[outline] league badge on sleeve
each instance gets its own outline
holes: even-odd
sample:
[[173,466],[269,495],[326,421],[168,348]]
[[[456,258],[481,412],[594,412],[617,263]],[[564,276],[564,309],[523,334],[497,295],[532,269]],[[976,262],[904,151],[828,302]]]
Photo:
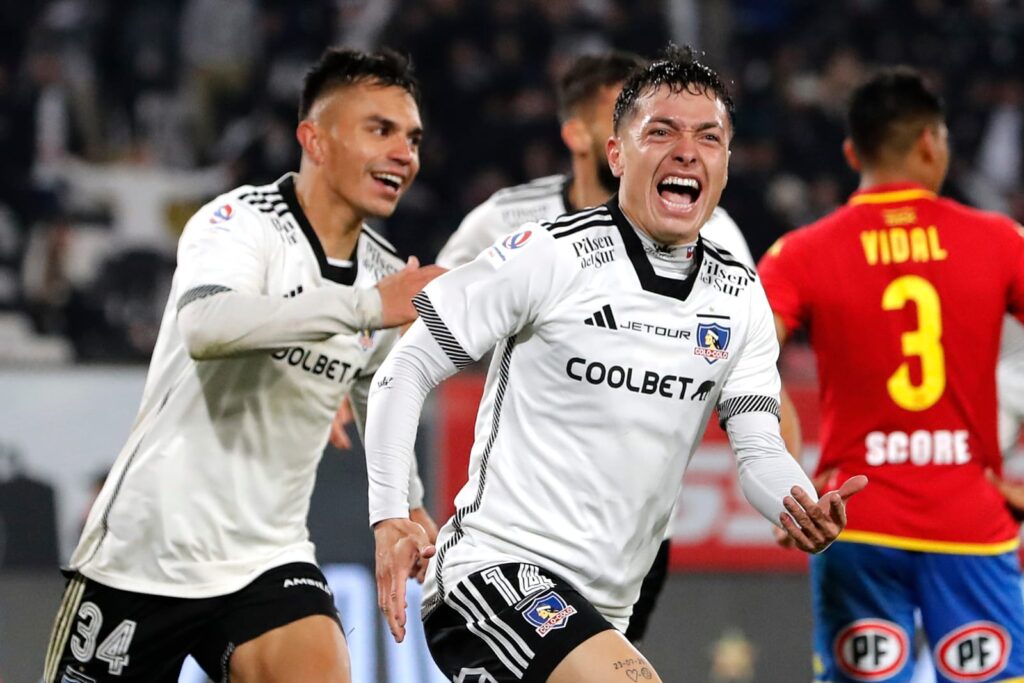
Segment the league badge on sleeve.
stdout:
[[219,225],[228,221],[233,217],[234,213],[232,206],[229,204],[224,204],[215,210],[209,220],[210,224]]
[[525,245],[532,235],[532,230],[524,230],[509,235],[504,239],[502,243],[504,247],[510,250],[515,250]]
[[697,327],[697,346],[694,350],[694,355],[701,356],[710,364],[722,359],[726,359],[730,356],[727,350],[731,336],[731,332],[729,328],[718,323],[699,323]]
[[523,617],[534,626],[538,635],[543,637],[551,630],[565,628],[569,617],[577,613],[576,607],[568,604],[558,593],[552,591],[540,597],[533,599],[529,605],[522,613]]
[[513,251],[521,248],[529,241],[532,235],[532,230],[522,230],[510,234],[495,243],[483,253],[492,261],[495,266],[499,266],[508,261],[508,258],[503,251]]

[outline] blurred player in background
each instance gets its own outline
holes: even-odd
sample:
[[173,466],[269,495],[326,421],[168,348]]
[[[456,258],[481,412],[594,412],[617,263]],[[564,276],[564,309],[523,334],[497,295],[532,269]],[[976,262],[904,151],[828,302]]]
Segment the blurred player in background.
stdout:
[[[437,264],[450,269],[469,262],[493,243],[527,221],[554,220],[558,216],[605,203],[618,189],[619,179],[612,173],[607,160],[606,143],[611,136],[615,101],[627,77],[646,62],[639,56],[619,51],[577,57],[559,80],[557,89],[562,140],[571,153],[572,175],[555,175],[499,191],[470,213],[438,254]],[[628,639],[636,643],[643,638],[653,609],[667,577],[672,528],[670,524],[650,570],[645,578],[626,633]],[[700,232],[704,237],[720,245],[740,262],[753,268],[753,260],[745,240],[737,225],[721,207],[717,207]],[[671,258],[671,248],[653,252],[659,258]]]
[[949,164],[949,146],[941,103],[914,70],[894,69],[881,72],[854,91],[848,113],[847,161],[861,174],[860,188],[843,207],[818,222],[785,236],[761,259],[761,273],[782,343],[797,327],[806,327],[816,354],[822,405],[821,457],[817,474],[831,488],[854,475],[869,474],[873,485],[850,505],[850,522],[838,543],[811,560],[815,630],[816,676],[818,681],[909,680],[913,670],[914,609],[919,608],[940,681],[1024,681],[1024,611],[1017,554],[1019,529],[1012,507],[985,475],[989,469],[997,479],[1002,463],[997,435],[995,370],[1004,312],[1024,318],[1024,238],[1011,219],[974,210],[937,196]]
[[[845,523],[844,499],[866,484],[861,477],[816,500],[806,475],[787,453],[779,435],[777,345],[771,314],[755,274],[698,233],[712,215],[727,179],[732,100],[718,76],[686,50],[670,49],[664,58],[631,75],[618,96],[607,154],[621,187],[607,204],[544,222],[528,222],[468,263],[439,278],[415,298],[420,316],[377,372],[370,398],[366,440],[371,514],[377,545],[378,600],[397,641],[405,636],[405,578],[423,557],[432,557],[425,587],[424,626],[434,660],[451,680],[589,682],[662,679],[623,635],[643,579],[664,536],[687,463],[716,407],[738,455],[742,490],[758,511],[788,529],[803,549],[818,552],[836,537]],[[407,519],[406,491],[417,424],[425,395],[442,380],[495,348],[478,417],[468,482],[456,499],[457,512],[440,533],[437,551],[422,530]]]
[[[70,579],[54,626],[43,681],[175,681],[185,656],[192,655],[212,679],[239,681],[349,681],[348,655],[333,597],[316,563],[306,524],[314,479],[333,415],[343,396],[352,395],[357,414],[363,414],[370,378],[398,335],[393,329],[415,318],[410,298],[440,270],[403,264],[390,245],[364,225],[365,218],[389,216],[419,170],[418,86],[406,60],[393,53],[328,50],[304,78],[297,136],[302,148],[301,170],[267,186],[241,186],[206,205],[188,222],[179,244],[178,265],[136,424],[91,512],[69,567]],[[412,515],[432,527],[422,508],[422,487],[414,471],[408,484]]]
[[1005,457],[1010,455],[1019,439],[1021,426],[1024,422],[1024,326],[1012,316],[1006,316],[1002,332],[999,362],[997,372],[997,383],[999,414],[999,443]]

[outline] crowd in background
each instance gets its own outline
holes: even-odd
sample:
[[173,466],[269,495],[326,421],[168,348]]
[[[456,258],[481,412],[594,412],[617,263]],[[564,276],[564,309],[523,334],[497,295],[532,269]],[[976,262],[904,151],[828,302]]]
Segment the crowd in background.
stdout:
[[734,85],[737,113],[729,182],[722,201],[744,231],[756,258],[785,231],[817,218],[844,201],[856,182],[841,156],[845,94],[875,64],[908,63],[923,69],[946,96],[954,161],[945,192],[964,201],[1024,219],[1024,8],[1015,0],[843,0],[826,4],[809,0],[445,0],[54,0],[34,3],[3,3],[0,19],[0,362],[146,361],[154,343],[173,266],[176,237],[190,214],[206,200],[240,183],[268,183],[298,165],[294,133],[298,89],[305,69],[327,45],[391,46],[412,56],[422,83],[425,135],[420,176],[383,230],[401,250],[429,262],[465,213],[500,187],[568,169],[559,135],[552,82],[575,54],[615,47],[653,56],[668,40],[696,45]]

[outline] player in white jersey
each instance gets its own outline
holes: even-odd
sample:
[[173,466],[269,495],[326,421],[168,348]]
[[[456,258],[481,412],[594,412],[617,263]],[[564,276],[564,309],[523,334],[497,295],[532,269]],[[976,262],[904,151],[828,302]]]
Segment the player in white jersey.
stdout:
[[[316,472],[334,411],[346,394],[363,415],[370,378],[398,335],[394,328],[415,318],[410,298],[441,269],[403,265],[391,246],[363,224],[365,218],[389,216],[417,173],[421,125],[417,106],[418,87],[406,60],[393,53],[328,50],[305,77],[297,133],[303,151],[300,170],[266,186],[242,186],[207,203],[187,224],[180,241],[177,267],[137,420],[90,514],[68,570],[71,577],[54,627],[43,681],[175,681],[185,657],[191,653],[214,681],[349,681],[348,656],[333,599],[316,561],[305,523]],[[411,470],[408,502],[415,515],[422,515],[421,484]]]
[[[559,80],[557,89],[562,140],[571,154],[572,174],[541,178],[528,183],[500,190],[469,213],[438,254],[437,264],[450,269],[467,263],[500,238],[529,221],[551,221],[562,215],[606,202],[618,190],[619,180],[611,173],[604,145],[611,135],[615,101],[627,77],[646,63],[639,56],[618,51],[577,57]],[[654,561],[645,577],[626,632],[627,638],[637,644],[645,635],[651,614],[667,578],[672,527],[669,523]],[[700,233],[704,238],[721,246],[749,268],[755,267],[743,233],[723,208],[717,206]],[[657,258],[671,258],[669,250],[654,250]]]
[[[425,589],[424,626],[435,662],[454,681],[604,682],[661,679],[621,633],[667,525],[684,469],[715,409],[738,456],[741,485],[749,501],[769,519],[786,528],[800,548],[813,553],[827,546],[845,526],[844,499],[867,485],[864,477],[817,500],[805,474],[787,453],[778,431],[779,381],[772,314],[755,273],[700,237],[726,182],[732,99],[715,73],[693,59],[692,52],[670,49],[664,58],[629,77],[618,99],[607,157],[621,183],[617,196],[602,206],[573,213],[549,223],[526,223],[472,261],[429,284],[415,300],[421,316],[388,356],[371,388],[366,434],[371,519],[377,543],[378,602],[397,640],[404,638],[406,577],[423,557],[431,557]],[[478,415],[468,482],[456,499],[457,512],[440,531],[437,548],[407,518],[407,485],[417,422],[424,398],[432,386],[496,346]],[[666,247],[673,258],[657,258],[650,252]]]
[[1009,454],[1014,448],[1020,435],[1021,426],[1024,422],[1024,326],[1011,316],[1007,316],[1004,321],[997,372],[997,380],[999,411],[999,444],[1004,454]]

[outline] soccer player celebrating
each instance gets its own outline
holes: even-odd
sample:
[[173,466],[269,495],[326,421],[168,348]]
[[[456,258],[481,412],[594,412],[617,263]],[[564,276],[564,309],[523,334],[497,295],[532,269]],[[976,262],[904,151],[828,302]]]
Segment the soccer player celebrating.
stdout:
[[[186,656],[191,654],[213,680],[348,682],[348,654],[330,589],[316,564],[306,525],[310,497],[332,417],[343,396],[351,394],[358,412],[363,412],[371,376],[397,337],[395,328],[416,318],[410,298],[441,269],[402,263],[390,245],[364,225],[365,218],[389,216],[417,173],[421,126],[417,103],[418,87],[406,60],[393,53],[329,50],[305,76],[296,135],[303,149],[300,170],[266,186],[241,186],[206,205],[188,222],[179,244],[178,265],[136,424],[93,508],[70,564],[70,579],[57,617],[45,664],[44,681],[174,681]],[[419,478],[410,470],[408,506],[424,522]]]
[[1019,528],[1007,503],[984,473],[1000,471],[1001,459],[997,437],[995,369],[1005,311],[1024,319],[1024,241],[1019,227],[1006,217],[974,210],[938,196],[950,159],[941,101],[912,69],[885,69],[854,91],[849,108],[845,158],[861,176],[860,188],[843,207],[818,222],[783,237],[764,257],[759,268],[782,342],[798,327],[807,326],[817,358],[822,400],[822,453],[817,475],[834,487],[851,476],[869,474],[873,485],[850,505],[850,524],[836,544],[811,560],[817,680],[823,681],[910,681],[913,669],[914,610],[919,608],[940,681],[1024,681],[1024,611],[1017,554]]
[[[405,578],[430,556],[422,613],[431,654],[446,676],[459,681],[588,681],[661,680],[623,635],[643,577],[658,550],[687,463],[716,408],[738,455],[741,483],[750,502],[768,518],[786,527],[801,548],[816,553],[833,541],[845,524],[844,500],[867,483],[860,477],[816,500],[809,480],[786,452],[779,434],[777,352],[771,314],[755,273],[699,237],[726,184],[732,102],[722,81],[687,50],[670,49],[664,58],[629,76],[617,100],[608,158],[621,187],[607,204],[547,222],[528,223],[493,244],[472,262],[437,279],[414,300],[421,315],[378,371],[371,392],[366,438],[371,514],[377,545],[378,600],[396,639],[405,637]],[[423,530],[408,520],[407,491],[415,432],[424,396],[434,385],[496,346],[477,420],[468,482],[456,499],[457,511],[440,533],[436,552]],[[660,247],[691,249],[692,259],[664,261],[652,255]]]
[[[646,63],[639,57],[619,50],[577,57],[558,82],[559,115],[562,122],[561,137],[571,154],[572,174],[545,177],[526,184],[500,190],[468,215],[438,254],[437,264],[450,269],[467,263],[499,238],[528,221],[553,220],[561,215],[606,202],[618,190],[619,180],[611,171],[606,154],[606,143],[611,136],[615,102],[624,82],[631,73]],[[633,608],[626,634],[631,642],[639,642],[645,634],[651,613],[667,577],[672,527],[670,523],[650,569],[645,576],[637,602]],[[701,230],[702,237],[724,247],[720,250],[752,268],[754,264],[743,234],[725,210],[716,206],[710,218]],[[667,261],[692,259],[692,252],[685,247],[675,248],[667,246],[651,252],[659,259]]]

